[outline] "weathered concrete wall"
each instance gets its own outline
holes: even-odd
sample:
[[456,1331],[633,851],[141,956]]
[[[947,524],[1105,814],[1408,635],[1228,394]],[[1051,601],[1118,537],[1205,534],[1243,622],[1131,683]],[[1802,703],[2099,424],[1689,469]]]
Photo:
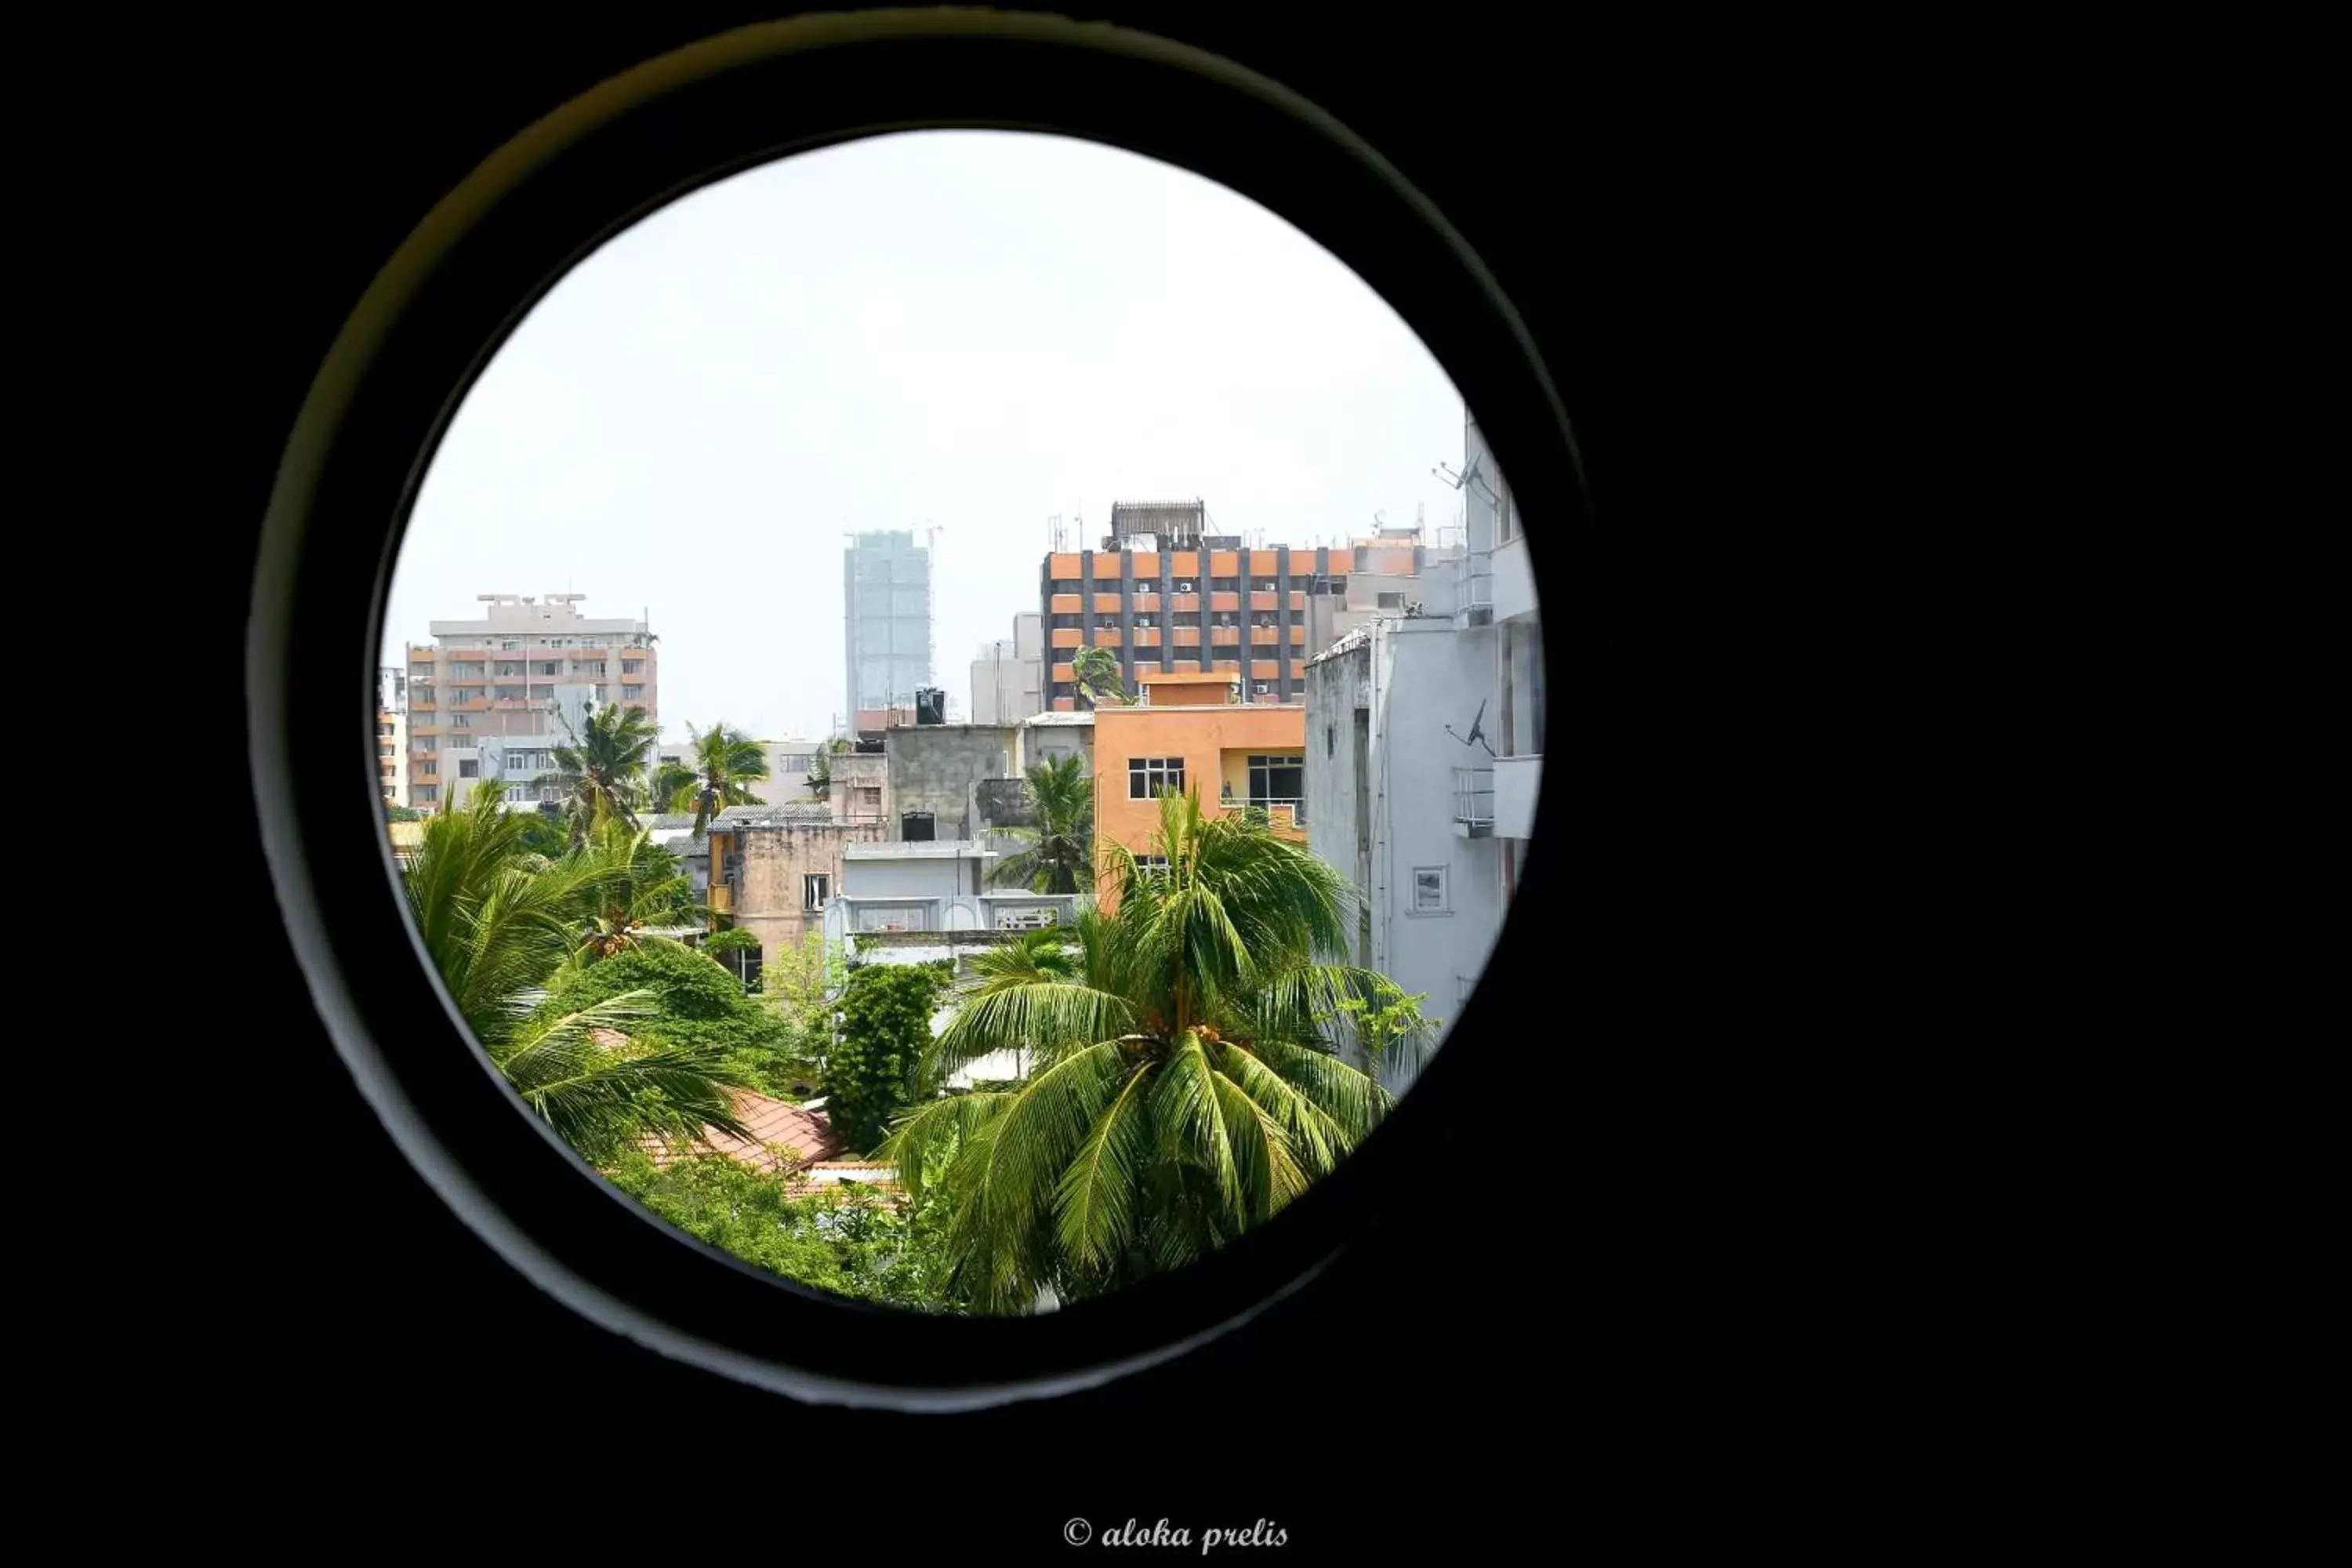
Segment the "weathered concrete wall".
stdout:
[[842,849],[847,844],[882,842],[881,824],[794,823],[782,826],[756,826],[712,835],[715,874],[735,889],[734,919],[739,926],[760,936],[763,963],[777,963],[782,954],[799,946],[808,932],[824,929],[824,913],[807,910],[805,878],[812,873],[829,876],[832,893],[839,895],[843,882]]
[[966,724],[894,728],[887,732],[885,742],[888,777],[888,837],[900,838],[904,813],[930,811],[937,839],[970,839],[978,829],[972,787],[982,780],[1012,777],[1014,731],[1005,727]]
[[958,894],[979,892],[980,861],[968,858],[941,856],[880,859],[858,858],[845,861],[845,882],[840,886],[845,894],[857,898],[950,898]]
[[835,753],[830,760],[832,782],[826,803],[836,822],[883,822],[890,808],[887,755],[882,752],[849,752]]

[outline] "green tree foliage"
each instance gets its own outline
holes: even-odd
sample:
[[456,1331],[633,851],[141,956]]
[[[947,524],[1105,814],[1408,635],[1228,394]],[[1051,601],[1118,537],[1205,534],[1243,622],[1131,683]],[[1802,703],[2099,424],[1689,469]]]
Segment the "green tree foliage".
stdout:
[[697,1157],[657,1167],[639,1151],[627,1151],[606,1172],[620,1187],[669,1224],[747,1262],[803,1284],[839,1295],[916,1310],[953,1312],[944,1254],[942,1206],[894,1203],[877,1194],[834,1194],[796,1200],[788,1197],[785,1178],[755,1171],[723,1156]]
[[729,805],[766,804],[750,790],[752,784],[768,778],[769,769],[763,746],[722,722],[703,732],[689,725],[692,762],[690,765],[667,764],[656,774],[655,795],[666,800],[671,811],[695,813],[694,833],[698,837],[707,831],[709,821]]
[[559,974],[541,1013],[552,1016],[594,1006],[614,996],[642,993],[652,1001],[633,1032],[636,1039],[667,1049],[694,1052],[710,1060],[723,1081],[792,1099],[793,1035],[778,1013],[746,994],[735,975],[711,957],[673,942],[642,942],[596,962],[572,965]]
[[537,776],[533,784],[561,786],[566,793],[572,843],[583,842],[604,823],[616,820],[633,831],[637,826],[637,814],[646,804],[646,778],[658,732],[642,710],[609,703],[586,718],[583,728],[572,731],[568,715],[563,717],[569,742],[552,749],[553,770]]
[[424,814],[412,807],[387,804],[385,808],[387,819],[393,822],[413,823],[424,820]]
[[1028,792],[1038,819],[1035,827],[1006,827],[999,831],[1029,846],[999,862],[993,880],[1042,892],[1075,894],[1092,886],[1094,787],[1078,757],[1068,756],[1032,764],[1026,771]]
[[1119,672],[1120,667],[1118,658],[1109,647],[1097,647],[1079,650],[1072,660],[1073,676],[1081,694],[1091,707],[1135,705],[1135,699],[1126,691]]
[[1164,796],[1153,847],[1169,867],[1147,873],[1123,846],[1108,850],[1119,896],[1115,915],[1087,911],[1062,942],[1025,944],[979,972],[920,1073],[931,1082],[989,1053],[1014,1048],[1030,1053],[1023,1080],[1013,1089],[939,1099],[901,1118],[883,1152],[920,1195],[931,1180],[928,1153],[949,1147],[950,1257],[955,1284],[985,1310],[1020,1310],[1045,1286],[1080,1298],[1185,1264],[1270,1216],[1350,1152],[1385,1115],[1393,1100],[1373,1077],[1343,1059],[1353,1040],[1345,1002],[1396,995],[1386,977],[1333,962],[1347,950],[1349,886],[1334,869],[1248,816],[1205,816],[1196,793]]
[[740,1131],[724,1088],[731,1081],[715,1051],[693,1043],[669,1047],[641,1037],[658,1006],[655,991],[625,982],[575,994],[570,1005],[532,1006],[533,994],[558,979],[608,967],[578,964],[583,907],[599,896],[598,879],[614,874],[610,859],[583,850],[551,863],[525,846],[531,814],[507,814],[489,792],[479,792],[467,806],[436,814],[425,824],[422,847],[402,876],[404,896],[424,947],[463,1019],[518,1093],[582,1152],[595,1159],[647,1132],[691,1137],[706,1124]]
[[664,928],[699,927],[708,913],[694,901],[692,883],[675,857],[652,841],[650,833],[632,829],[610,818],[591,831],[586,844],[573,853],[573,860],[594,869],[584,885],[581,912],[583,928],[583,958],[593,962],[656,938],[653,933]]
[[892,1117],[912,1101],[931,1041],[930,1022],[948,973],[945,964],[899,965],[871,964],[851,971],[841,1005],[842,1027],[824,1065],[825,1109],[837,1133],[855,1150],[870,1150],[882,1141]]

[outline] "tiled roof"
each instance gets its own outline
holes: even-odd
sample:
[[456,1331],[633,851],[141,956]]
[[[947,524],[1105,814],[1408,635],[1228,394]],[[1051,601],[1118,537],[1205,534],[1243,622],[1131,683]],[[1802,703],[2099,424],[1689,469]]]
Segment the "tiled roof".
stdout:
[[845,1152],[845,1147],[824,1115],[740,1088],[728,1091],[737,1117],[751,1134],[749,1142],[707,1127],[698,1143],[679,1151],[656,1139],[648,1139],[645,1149],[657,1166],[677,1159],[715,1152],[722,1153],[762,1173],[791,1173]]

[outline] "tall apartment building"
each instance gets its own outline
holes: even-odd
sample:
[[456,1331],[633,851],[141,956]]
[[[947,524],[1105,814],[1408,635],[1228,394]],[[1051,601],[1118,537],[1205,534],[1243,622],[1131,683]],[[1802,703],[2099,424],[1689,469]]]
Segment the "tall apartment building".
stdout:
[[916,544],[911,531],[859,532],[844,554],[846,706],[843,721],[845,734],[882,729],[887,710],[913,707],[917,689],[932,684],[933,658],[930,559],[929,550]]
[[386,805],[409,806],[409,773],[406,719],[406,678],[404,670],[393,666],[379,669],[379,693],[376,707],[376,763],[379,795]]
[[[1540,781],[1545,731],[1541,626],[1520,515],[1475,421],[1465,419],[1465,552],[1453,575],[1451,614],[1376,615],[1312,661],[1304,713],[1308,847],[1356,885],[1360,921],[1355,962],[1389,975],[1450,1027],[1482,974],[1525,867]],[[1411,1082],[1412,1064],[1397,1062],[1387,1081],[1393,1090]]]
[[640,710],[657,728],[657,657],[645,618],[586,616],[578,606],[584,595],[521,595],[496,594],[477,596],[489,607],[480,619],[430,622],[433,645],[409,644],[406,656],[410,803],[422,810],[458,802],[485,783],[495,784],[513,805],[554,797],[560,791],[531,786],[531,780],[552,766],[551,752],[588,712],[608,702]]
[[971,666],[969,721],[978,724],[1014,724],[1045,710],[1043,686],[1044,618],[1042,612],[1024,611],[1013,616],[1013,637],[982,647]]
[[1077,707],[1073,658],[1081,647],[1104,647],[1118,655],[1122,682],[1135,691],[1142,673],[1230,673],[1246,701],[1297,702],[1304,696],[1307,661],[1362,619],[1378,614],[1451,613],[1451,571],[1423,575],[1434,562],[1459,559],[1459,547],[1431,550],[1415,530],[1385,530],[1378,536],[1338,546],[1244,548],[1239,536],[1209,534],[1204,503],[1199,501],[1116,503],[1102,550],[1050,552],[1041,572],[1041,599],[1051,648],[1046,702],[1053,711]]

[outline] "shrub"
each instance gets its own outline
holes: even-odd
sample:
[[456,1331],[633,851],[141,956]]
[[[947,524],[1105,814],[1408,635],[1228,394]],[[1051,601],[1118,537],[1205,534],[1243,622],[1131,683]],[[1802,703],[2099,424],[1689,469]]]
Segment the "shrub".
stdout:
[[915,1077],[931,1037],[930,1021],[938,995],[947,978],[947,964],[874,965],[851,971],[843,1001],[841,1033],[827,1059],[824,1081],[827,1111],[835,1130],[852,1147],[864,1152],[880,1143],[894,1115],[916,1097]]
[[634,989],[651,989],[659,1000],[657,1015],[636,1037],[646,1043],[713,1048],[724,1054],[722,1080],[790,1099],[793,1033],[781,1016],[743,994],[741,984],[715,960],[673,942],[646,942],[597,962],[560,973],[542,1011],[560,1016]]
[[754,1265],[808,1286],[858,1299],[931,1310],[950,1310],[936,1194],[914,1210],[877,1194],[841,1194],[792,1200],[782,1177],[758,1172],[723,1156],[703,1156],[657,1167],[639,1151],[624,1153],[606,1173],[615,1184],[671,1225]]

